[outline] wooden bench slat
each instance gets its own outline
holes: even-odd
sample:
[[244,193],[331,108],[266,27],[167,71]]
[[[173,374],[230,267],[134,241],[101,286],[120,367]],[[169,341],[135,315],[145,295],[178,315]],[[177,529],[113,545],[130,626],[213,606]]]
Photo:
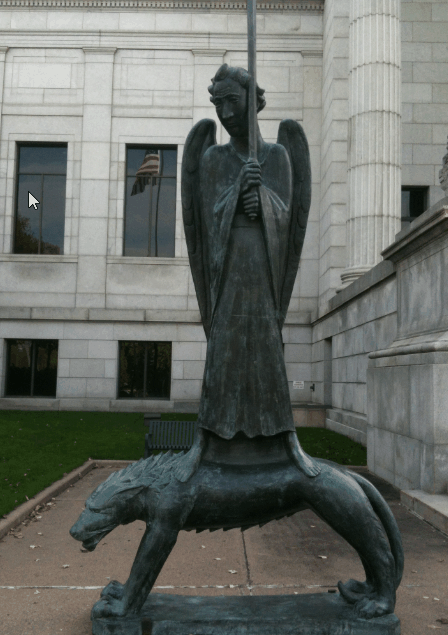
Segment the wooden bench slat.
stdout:
[[197,426],[197,421],[173,421],[151,420],[144,423],[148,426],[148,432],[145,436],[145,459],[149,456],[150,452],[154,450],[189,450],[193,444]]

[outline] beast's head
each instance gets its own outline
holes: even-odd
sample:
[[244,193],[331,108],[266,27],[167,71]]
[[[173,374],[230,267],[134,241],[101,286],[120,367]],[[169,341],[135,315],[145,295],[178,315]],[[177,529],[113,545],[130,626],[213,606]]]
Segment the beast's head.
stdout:
[[98,486],[87,500],[85,509],[77,521],[70,530],[70,534],[77,540],[82,541],[83,547],[89,551],[93,551],[101,540],[111,531],[120,524],[127,524],[138,519],[150,521],[153,510],[148,508],[146,496],[139,496],[145,490],[149,490],[157,496],[171,481],[174,463],[180,458],[183,453],[175,455],[171,452],[166,453],[140,460],[110,475],[108,479]]

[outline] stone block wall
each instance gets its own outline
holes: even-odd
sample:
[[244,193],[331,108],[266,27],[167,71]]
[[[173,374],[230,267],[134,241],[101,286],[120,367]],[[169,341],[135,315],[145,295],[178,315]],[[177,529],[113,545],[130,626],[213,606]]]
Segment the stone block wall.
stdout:
[[320,312],[313,315],[312,375],[316,388],[313,398],[314,403],[326,404],[327,410],[326,427],[349,437],[367,446],[367,378],[368,354],[380,347],[386,347],[394,340],[397,330],[397,293],[395,272],[391,263],[383,262],[334,297]]
[[446,494],[448,490],[448,393],[446,388],[448,380],[448,304],[446,266],[448,259],[448,198],[444,198],[412,223],[409,229],[400,233],[394,243],[384,253],[396,266],[398,322],[397,336],[391,345],[370,354],[368,374],[368,462],[369,468],[401,489],[423,490],[432,494]]
[[402,154],[402,184],[412,186],[430,186],[429,207],[441,198],[443,194],[439,186],[439,172],[445,151],[448,131],[448,49],[446,44],[448,28],[448,4],[444,2],[428,2],[418,0],[411,2],[402,1]]
[[349,10],[348,1],[326,0],[324,12],[322,108],[321,179],[319,246],[320,250],[319,267],[319,303],[324,303],[332,297],[341,283],[341,274],[346,265],[346,231],[348,192],[347,181],[348,157],[348,108]]
[[[189,408],[196,409],[200,399],[207,347],[205,334],[199,321],[195,323],[156,322],[151,320],[151,311],[77,310],[30,309],[26,310],[3,309],[0,313],[0,380],[2,388],[0,395],[0,408],[24,408],[73,410],[128,411],[166,411]],[[119,341],[168,341],[172,343],[172,367],[170,400],[134,400],[118,399]],[[57,390],[55,399],[44,398],[4,397],[4,380],[6,367],[5,346],[7,339],[57,339],[59,343]],[[285,325],[283,332],[285,358],[292,405],[311,402],[311,328],[309,322],[309,315],[305,314],[308,323]],[[293,389],[294,381],[304,381],[304,390]]]

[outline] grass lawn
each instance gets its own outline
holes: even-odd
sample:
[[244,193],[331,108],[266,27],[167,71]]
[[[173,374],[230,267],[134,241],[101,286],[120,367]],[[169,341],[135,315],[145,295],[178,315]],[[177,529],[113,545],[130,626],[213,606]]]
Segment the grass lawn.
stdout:
[[[143,414],[83,412],[0,411],[0,517],[10,511],[89,459],[109,459],[136,460],[143,457],[145,428],[143,424]],[[312,456],[331,459],[341,464],[366,465],[366,451],[364,447],[334,432],[317,428],[298,428],[298,435],[304,450]],[[168,415],[162,415],[162,419],[195,419],[197,415]]]

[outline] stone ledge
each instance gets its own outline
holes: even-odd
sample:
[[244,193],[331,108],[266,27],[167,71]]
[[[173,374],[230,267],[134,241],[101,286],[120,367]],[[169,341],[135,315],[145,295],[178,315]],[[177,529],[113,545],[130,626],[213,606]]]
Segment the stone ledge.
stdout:
[[358,296],[369,290],[374,286],[394,275],[395,275],[395,265],[386,259],[375,266],[362,276],[339,292],[325,304],[320,306],[317,310],[312,313],[311,320],[313,325],[326,318],[332,313],[340,309],[342,305],[347,304]]
[[[149,309],[96,309],[78,308],[12,307],[0,307],[0,320],[37,320],[99,322],[167,322],[179,324],[184,323],[201,325],[200,311],[187,310],[183,311],[179,310]],[[308,314],[304,314],[305,324]],[[294,314],[293,323],[296,319],[296,314]]]
[[400,495],[401,503],[411,511],[443,533],[448,535],[448,495],[436,494],[430,494],[421,490],[403,490]]
[[186,257],[175,257],[171,258],[165,257],[141,257],[119,256],[107,256],[106,261],[107,265],[113,264],[124,265],[141,265],[146,266],[151,265],[185,266],[189,266],[189,259]]
[[409,225],[410,227],[397,234],[395,242],[382,252],[382,257],[395,263],[404,259],[430,242],[438,239],[445,233],[448,227],[448,197],[443,199],[430,208]]
[[[246,2],[237,2],[226,0],[222,1],[168,0],[0,0],[0,7],[16,9],[38,8],[43,9],[52,8],[89,9],[128,10],[132,9],[183,10],[197,10],[201,11],[213,9],[218,11],[229,10],[246,11]],[[261,11],[289,11],[323,13],[324,7],[324,0],[291,0],[287,2],[278,1],[271,3],[267,2],[259,3],[257,9]]]
[[358,443],[359,443],[365,447],[367,446],[367,433],[347,425],[345,423],[336,421],[327,417],[325,421],[325,428],[327,429],[343,435]]
[[[78,255],[63,255],[41,254],[0,254],[0,262],[9,262],[37,263],[47,262],[48,263],[78,263]],[[0,1],[0,7],[2,6]]]

